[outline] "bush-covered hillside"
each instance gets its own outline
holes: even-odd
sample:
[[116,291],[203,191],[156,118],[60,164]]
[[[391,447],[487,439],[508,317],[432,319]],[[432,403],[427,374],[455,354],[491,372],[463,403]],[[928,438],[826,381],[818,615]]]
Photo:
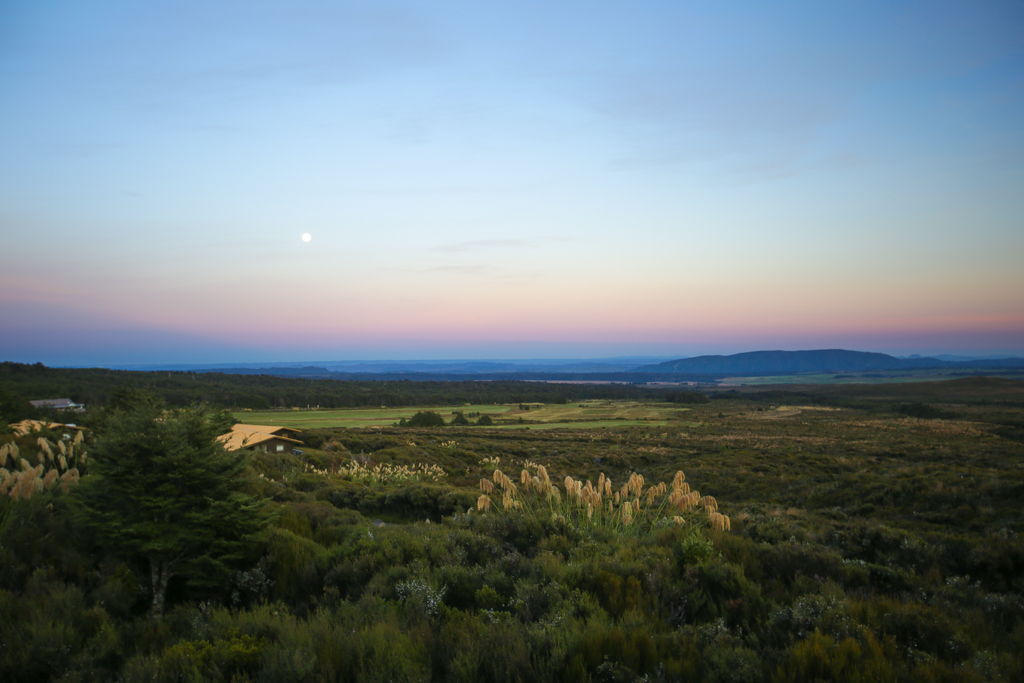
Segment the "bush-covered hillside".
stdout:
[[739,394],[695,406],[677,426],[599,430],[503,431],[472,427],[307,431],[304,455],[254,454],[244,475],[246,496],[266,500],[267,527],[233,558],[219,583],[182,575],[169,581],[164,617],[153,616],[150,571],[144,554],[112,545],[78,502],[81,491],[106,485],[91,467],[102,452],[102,426],[77,447],[92,454],[76,461],[82,480],[63,489],[58,475],[62,433],[0,438],[19,447],[11,475],[41,483],[29,497],[3,497],[0,539],[0,677],[5,681],[169,681],[192,680],[277,681],[1015,681],[1024,679],[1024,452],[1005,426],[1020,410],[1007,402],[935,403],[936,414],[897,410],[911,400],[873,409],[751,400]]

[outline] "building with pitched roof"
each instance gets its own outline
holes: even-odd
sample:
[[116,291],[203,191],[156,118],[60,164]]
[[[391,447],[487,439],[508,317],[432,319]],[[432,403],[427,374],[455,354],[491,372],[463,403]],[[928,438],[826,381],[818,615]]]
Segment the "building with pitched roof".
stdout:
[[76,403],[70,399],[66,398],[60,398],[56,399],[31,400],[30,403],[34,408],[53,408],[60,411],[66,410],[81,411],[85,409],[85,405]]
[[231,451],[247,448],[267,452],[286,452],[298,446],[304,445],[302,441],[293,437],[302,431],[293,428],[246,424],[234,424],[231,431],[217,438],[223,444],[226,450]]

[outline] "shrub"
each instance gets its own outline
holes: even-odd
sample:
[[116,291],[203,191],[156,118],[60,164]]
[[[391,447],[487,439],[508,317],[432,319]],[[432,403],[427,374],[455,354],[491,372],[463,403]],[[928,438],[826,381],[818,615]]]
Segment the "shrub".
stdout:
[[405,423],[405,426],[412,427],[442,427],[446,424],[443,417],[438,413],[431,411],[419,411]]

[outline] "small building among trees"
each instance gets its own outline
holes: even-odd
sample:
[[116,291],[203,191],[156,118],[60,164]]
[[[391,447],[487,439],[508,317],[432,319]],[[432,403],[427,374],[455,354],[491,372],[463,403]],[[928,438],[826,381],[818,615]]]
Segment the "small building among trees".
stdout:
[[60,411],[69,410],[77,412],[81,412],[85,409],[85,405],[76,403],[70,399],[66,398],[59,398],[55,399],[51,399],[31,400],[30,403],[35,409],[50,408]]
[[293,428],[246,424],[234,424],[231,431],[218,437],[218,441],[224,445],[225,450],[232,451],[243,449],[252,449],[267,452],[287,452],[296,446],[303,445],[302,441],[293,437],[302,431]]

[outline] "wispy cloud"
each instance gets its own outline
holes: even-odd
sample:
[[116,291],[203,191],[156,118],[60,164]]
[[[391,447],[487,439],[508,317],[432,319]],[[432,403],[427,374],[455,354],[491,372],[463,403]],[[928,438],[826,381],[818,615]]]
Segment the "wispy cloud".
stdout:
[[462,252],[483,249],[526,248],[534,248],[538,246],[536,243],[520,239],[491,239],[489,240],[473,240],[443,245],[434,248],[435,251],[445,252],[449,253],[454,252]]
[[448,272],[460,274],[479,274],[490,270],[490,266],[484,265],[446,265],[442,266],[438,266],[427,269],[431,272]]

